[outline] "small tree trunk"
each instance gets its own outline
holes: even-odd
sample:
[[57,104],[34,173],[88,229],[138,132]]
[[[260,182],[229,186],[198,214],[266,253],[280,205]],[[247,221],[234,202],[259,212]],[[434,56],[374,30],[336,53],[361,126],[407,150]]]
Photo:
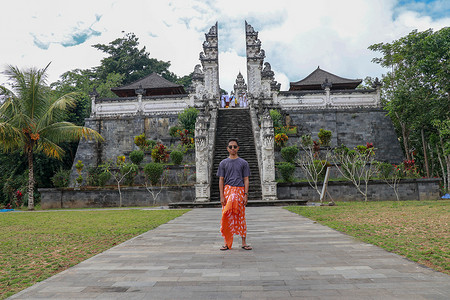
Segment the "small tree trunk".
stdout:
[[431,177],[430,176],[428,160],[427,152],[426,148],[426,144],[424,136],[424,131],[422,127],[421,131],[422,143],[424,156],[425,166],[427,178]]
[[[448,192],[450,187],[450,182],[449,184],[450,178],[450,155],[445,155],[445,149],[443,139],[441,134],[440,136],[440,141],[442,149],[444,155],[444,159],[446,163],[447,171],[447,186],[444,186],[445,191]],[[445,174],[442,175],[445,176]]]
[[118,190],[119,194],[119,207],[122,207],[122,196],[120,186],[120,181],[117,181]]
[[33,154],[32,149],[27,149],[27,153],[29,169],[28,188],[28,210],[34,210],[34,182],[35,184],[34,177],[34,173]]
[[434,152],[431,147],[429,143],[427,143],[427,150],[428,150],[430,154],[431,168],[430,173],[432,178],[434,176],[435,172],[435,165]]
[[403,143],[406,155],[406,159],[409,160],[411,160],[411,157],[409,152],[408,139],[408,132],[404,123],[401,123],[402,135],[403,139]]
[[450,191],[450,155],[446,155],[448,156],[445,156],[446,165],[447,169],[447,184],[445,188],[444,186],[445,191],[448,192]]
[[436,143],[436,147],[438,158],[438,160],[440,164],[442,175],[443,181],[443,185],[445,191],[448,188],[447,181],[447,179],[445,169],[440,153],[439,147]]

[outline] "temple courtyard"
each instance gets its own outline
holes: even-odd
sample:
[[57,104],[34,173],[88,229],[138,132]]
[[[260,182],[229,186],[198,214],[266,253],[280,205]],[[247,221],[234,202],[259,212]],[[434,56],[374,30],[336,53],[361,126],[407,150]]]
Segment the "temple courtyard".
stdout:
[[91,258],[71,268],[14,295],[10,299],[223,299],[443,299],[450,299],[450,276],[432,270],[375,246],[358,241],[353,238],[279,207],[249,207],[247,211],[248,241],[253,247],[253,251],[246,251],[240,248],[240,238],[236,237],[232,250],[218,251],[223,241],[219,232],[220,208],[195,209],[171,221]]

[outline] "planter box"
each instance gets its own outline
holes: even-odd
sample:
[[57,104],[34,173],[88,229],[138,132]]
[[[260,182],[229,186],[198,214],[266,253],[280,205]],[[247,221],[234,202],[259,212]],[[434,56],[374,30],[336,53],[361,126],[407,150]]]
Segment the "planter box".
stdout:
[[[73,188],[57,189],[39,189],[41,196],[41,203],[42,209],[69,208],[88,208],[111,207],[119,207],[119,194],[117,188],[109,187],[103,188],[83,188],[78,190]],[[174,202],[194,202],[195,198],[195,190],[193,185],[188,186],[162,187],[156,187],[155,194],[161,189],[161,192],[155,202],[152,196],[144,187],[127,187],[121,188],[122,196],[122,206],[139,206],[168,205]]]
[[[398,186],[398,192],[400,200],[435,200],[440,199],[439,185],[440,179],[402,179]],[[319,196],[315,190],[306,182],[298,183],[278,183],[277,188],[277,195],[278,199],[307,199],[310,201],[319,201]],[[338,201],[359,201],[364,200],[363,196],[358,192],[356,188],[351,182],[345,181],[329,181],[328,186],[327,202],[331,200]],[[374,180],[369,182],[368,189],[368,200],[373,201],[379,201],[388,200],[395,201],[396,197],[393,189],[383,181],[379,180]]]

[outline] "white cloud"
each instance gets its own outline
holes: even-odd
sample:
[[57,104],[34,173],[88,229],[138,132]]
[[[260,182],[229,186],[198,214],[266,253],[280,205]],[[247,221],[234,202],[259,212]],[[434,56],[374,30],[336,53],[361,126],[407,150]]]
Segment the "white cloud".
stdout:
[[[50,0],[33,1],[15,0],[2,5],[4,13],[0,19],[0,39],[2,43],[0,50],[0,69],[9,64],[25,67],[33,66],[43,67],[52,60],[49,72],[49,82],[56,81],[63,72],[77,68],[84,69],[98,65],[104,54],[90,46],[99,43],[106,44],[128,32],[134,32],[139,38],[141,46],[146,46],[152,57],[172,63],[171,70],[179,76],[188,75],[199,62],[198,57],[205,34],[214,23],[219,21],[219,49],[220,85],[227,91],[231,91],[239,70],[246,79],[244,19],[257,29],[264,50],[278,81],[282,83],[282,90],[288,89],[288,82],[302,79],[320,65],[323,69],[344,77],[361,78],[368,76],[380,76],[383,71],[379,66],[371,63],[371,59],[379,54],[366,50],[369,45],[381,42],[389,42],[407,34],[414,29],[423,30],[430,28],[437,30],[450,24],[449,7],[448,1],[438,0],[428,4],[412,2],[399,6],[397,0],[366,0],[318,1],[292,0],[264,1],[220,0],[216,1],[182,0],[88,1],[84,0],[73,2]],[[5,83],[5,77],[0,74],[0,83]]]

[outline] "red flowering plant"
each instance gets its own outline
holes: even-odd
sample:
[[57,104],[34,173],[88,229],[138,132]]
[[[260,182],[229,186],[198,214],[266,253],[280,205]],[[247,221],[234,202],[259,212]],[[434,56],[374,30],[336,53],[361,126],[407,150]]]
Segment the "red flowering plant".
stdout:
[[15,204],[17,208],[22,206],[22,201],[23,195],[21,191],[19,190],[18,189],[15,193]]
[[181,144],[185,146],[186,144],[186,146],[190,144],[191,144],[191,139],[189,130],[185,129],[181,130],[179,130],[177,131],[180,138]]
[[415,164],[415,160],[414,159],[412,160],[404,160],[403,163],[403,171],[406,177],[409,177],[416,178],[420,177],[416,166]]
[[153,149],[151,153],[151,156],[154,161],[155,162],[159,163],[160,162],[167,162],[170,156],[168,151],[167,147],[162,144],[157,144]]
[[320,153],[320,142],[316,141],[313,141],[313,146],[314,158],[318,158]]

